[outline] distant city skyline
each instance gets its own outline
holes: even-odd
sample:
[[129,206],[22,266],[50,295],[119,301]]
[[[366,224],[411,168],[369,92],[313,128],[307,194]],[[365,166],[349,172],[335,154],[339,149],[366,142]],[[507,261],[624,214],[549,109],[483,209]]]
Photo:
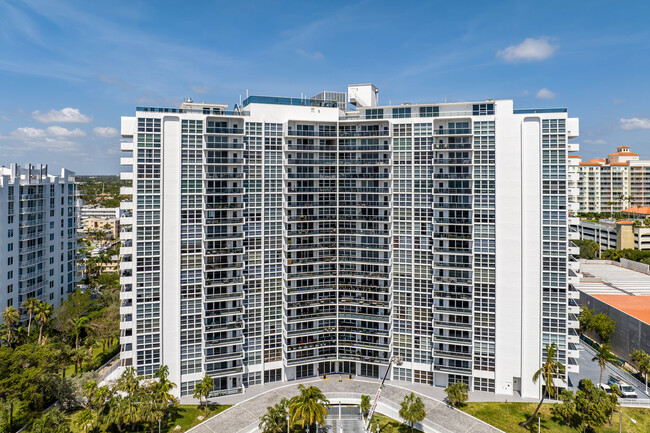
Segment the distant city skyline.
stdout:
[[54,171],[64,167],[81,174],[119,174],[119,119],[138,106],[179,106],[184,98],[232,105],[247,94],[271,94],[281,96],[310,96],[324,90],[345,91],[348,82],[374,82],[380,89],[380,104],[514,98],[516,108],[568,107],[570,116],[581,117],[580,155],[586,160],[605,156],[619,145],[628,145],[644,159],[650,159],[650,114],[646,102],[650,94],[646,74],[650,57],[650,35],[645,22],[650,6],[647,2],[635,1],[618,4],[597,0],[586,5],[549,0],[541,6],[525,2],[476,3],[468,7],[422,2],[403,3],[385,2],[328,3],[250,2],[243,4],[195,2],[188,8],[166,0],[158,3],[116,1],[105,4],[8,0],[0,3],[0,139],[0,164],[47,163]]

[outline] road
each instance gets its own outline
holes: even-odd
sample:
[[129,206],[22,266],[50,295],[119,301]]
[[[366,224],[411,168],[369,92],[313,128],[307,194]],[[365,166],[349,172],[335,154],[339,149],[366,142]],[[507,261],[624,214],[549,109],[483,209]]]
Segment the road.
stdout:
[[[577,390],[578,384],[580,379],[586,378],[590,379],[595,385],[599,382],[600,374],[600,369],[596,361],[591,361],[595,354],[595,350],[581,341],[578,345],[580,355],[578,362],[580,371],[578,374],[574,373],[569,373],[569,381],[570,389]],[[603,373],[603,382],[606,384],[611,374],[622,378],[635,388],[638,398],[646,399],[650,398],[650,394],[645,394],[645,384],[641,383],[621,368],[608,364]]]

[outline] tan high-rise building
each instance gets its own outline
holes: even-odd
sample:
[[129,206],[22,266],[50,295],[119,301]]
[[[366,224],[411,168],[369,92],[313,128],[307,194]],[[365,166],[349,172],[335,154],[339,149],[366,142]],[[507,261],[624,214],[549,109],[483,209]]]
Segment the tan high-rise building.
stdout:
[[584,161],[578,156],[569,156],[569,162],[568,166],[571,190],[575,202],[579,203],[579,212],[616,212],[632,206],[650,206],[650,160],[640,160],[638,154],[631,152],[629,146],[618,146],[616,152],[610,154],[605,158],[601,158]]

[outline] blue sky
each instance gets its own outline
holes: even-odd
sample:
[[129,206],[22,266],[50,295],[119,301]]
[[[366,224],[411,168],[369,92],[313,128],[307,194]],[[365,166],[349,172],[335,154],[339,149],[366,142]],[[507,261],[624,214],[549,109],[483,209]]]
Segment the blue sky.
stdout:
[[650,2],[646,1],[470,1],[462,2],[436,1],[293,2],[139,1],[81,2],[0,0],[0,166],[16,162],[48,163],[53,169],[69,168],[80,174],[119,174],[119,124],[121,115],[132,115],[137,105],[176,106],[185,98],[233,105],[244,93],[286,96],[312,95],[322,90],[345,90],[348,83],[372,82],[380,88],[380,103],[412,103],[513,98],[516,108],[567,106],[571,116],[581,117],[581,157],[601,157],[623,143],[650,160],[650,26]]

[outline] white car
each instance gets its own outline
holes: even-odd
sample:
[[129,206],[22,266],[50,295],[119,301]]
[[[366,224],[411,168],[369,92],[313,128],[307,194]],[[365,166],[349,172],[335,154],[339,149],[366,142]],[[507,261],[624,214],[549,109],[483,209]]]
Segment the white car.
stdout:
[[608,394],[611,394],[612,392],[611,386],[607,385],[609,384],[599,383],[597,387],[603,390]]

